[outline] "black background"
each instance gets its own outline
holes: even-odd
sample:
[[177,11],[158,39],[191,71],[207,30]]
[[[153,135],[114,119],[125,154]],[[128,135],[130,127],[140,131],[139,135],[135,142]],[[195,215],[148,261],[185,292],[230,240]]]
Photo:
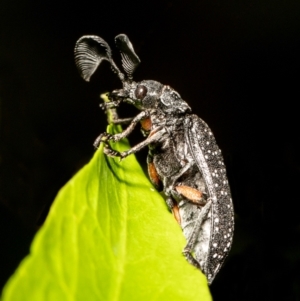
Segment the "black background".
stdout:
[[[99,94],[120,87],[121,83],[105,62],[88,84],[81,79],[74,64],[73,50],[76,40],[83,34],[96,34],[105,39],[113,48],[114,36],[126,32],[142,62],[135,74],[135,80],[154,79],[175,88],[199,116],[210,125],[224,154],[232,190],[236,214],[236,230],[232,252],[211,288],[215,300],[300,300],[300,252],[299,183],[300,177],[299,144],[299,99],[300,2],[266,0],[244,1],[229,0],[179,1],[78,1],[36,0],[20,1],[2,0],[0,6],[0,127],[1,151],[0,156],[0,283],[2,287],[27,252],[34,233],[42,223],[50,205],[60,187],[81,167],[90,159],[94,151],[92,145],[94,138],[105,129],[106,117],[99,108]],[[142,139],[137,133],[132,142]],[[138,157],[145,161],[145,152]],[[115,61],[119,53],[115,50]]]

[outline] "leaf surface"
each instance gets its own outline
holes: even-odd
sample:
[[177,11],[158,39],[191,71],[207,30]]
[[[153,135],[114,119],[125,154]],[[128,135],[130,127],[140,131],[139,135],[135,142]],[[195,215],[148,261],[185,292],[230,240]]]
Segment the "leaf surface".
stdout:
[[[124,300],[211,300],[206,279],[198,270],[187,263],[181,252],[185,244],[185,239],[179,226],[168,210],[162,197],[153,187],[141,169],[133,154],[122,161],[106,157],[101,146],[90,162],[75,175],[59,192],[52,206],[46,221],[35,237],[29,254],[22,262],[3,290],[2,301],[28,300],[32,301],[59,300],[103,300],[107,301]],[[130,148],[126,139],[114,144],[114,148],[120,151]],[[109,126],[108,131],[112,132],[117,131],[115,127]]]

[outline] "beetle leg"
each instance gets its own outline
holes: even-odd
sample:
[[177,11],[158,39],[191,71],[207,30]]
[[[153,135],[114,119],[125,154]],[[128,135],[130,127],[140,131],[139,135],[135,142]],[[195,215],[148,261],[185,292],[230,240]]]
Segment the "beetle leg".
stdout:
[[111,157],[119,157],[122,159],[132,154],[137,152],[149,144],[152,143],[159,141],[159,140],[163,135],[166,131],[164,128],[157,128],[156,130],[151,132],[147,139],[136,145],[130,149],[121,153],[116,151],[112,149],[110,145],[105,145],[104,152],[107,155]]
[[107,102],[106,102],[99,104],[99,106],[101,109],[105,111],[117,108],[120,104],[123,101],[119,100],[115,100]]
[[96,138],[96,139],[93,144],[94,147],[97,148],[98,148],[100,143],[102,142],[107,143],[107,141],[109,141],[111,139],[112,135],[106,132],[105,132],[101,134]]
[[211,206],[211,202],[210,199],[202,209],[196,221],[191,235],[188,240],[187,244],[185,247],[182,252],[185,257],[186,257],[187,261],[197,268],[201,270],[201,268],[199,262],[193,257],[192,253],[196,244],[198,235],[203,223],[205,220],[210,210]]
[[110,157],[120,157],[122,159],[126,157],[123,154],[123,153],[116,151],[109,147],[109,145],[105,145],[103,152],[104,150],[104,154],[105,154]]
[[[135,118],[133,118],[130,124],[123,132],[113,135],[107,133],[103,133],[98,136],[93,144],[95,148],[98,148],[100,143],[102,142],[106,142],[109,140],[111,140],[115,142],[120,140],[128,136],[133,130],[139,121],[146,117],[147,115],[148,114],[144,111],[140,112]],[[106,138],[105,141],[103,140],[104,136]]]
[[[129,124],[133,119],[133,117],[129,118],[119,118],[116,108],[119,107],[120,103],[124,100],[123,99],[119,99],[113,100],[113,96],[112,98],[109,94],[103,94],[100,96],[104,101],[104,103],[102,103],[99,105],[102,110],[106,111],[106,113],[108,116],[108,123],[117,125],[118,124]],[[111,101],[107,101],[107,97],[109,100]]]
[[130,124],[134,118],[130,117],[132,118],[115,118],[111,120],[110,119],[110,123],[112,123],[116,125],[119,125]]
[[171,193],[174,192],[174,183],[195,163],[192,161],[190,161],[182,167],[174,176],[169,177],[165,177],[164,180],[164,185],[165,189],[164,190],[167,195],[173,194]]
[[151,143],[153,143],[159,141],[160,139],[166,131],[166,129],[164,128],[157,128],[156,130],[152,131],[151,132],[147,138],[147,139],[136,145],[127,151],[124,152],[125,156],[138,152],[140,150]]
[[140,112],[137,116],[133,118],[129,126],[122,132],[118,134],[114,135],[114,137],[113,141],[118,141],[128,136],[133,130],[138,123],[148,115],[145,111]]

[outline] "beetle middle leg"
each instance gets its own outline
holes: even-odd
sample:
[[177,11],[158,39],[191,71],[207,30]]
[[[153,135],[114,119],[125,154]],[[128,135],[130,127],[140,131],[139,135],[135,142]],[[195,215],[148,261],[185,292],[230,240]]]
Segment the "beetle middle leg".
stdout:
[[99,135],[96,139],[94,143],[94,147],[98,148],[100,143],[102,142],[106,142],[109,140],[115,142],[116,142],[128,136],[133,130],[138,123],[140,121],[146,117],[147,117],[147,115],[145,111],[142,111],[142,112],[132,119],[130,124],[123,132],[113,135],[107,133],[103,133]]
[[182,195],[184,197],[191,202],[195,204],[200,205],[202,206],[206,204],[202,198],[203,194],[200,190],[192,187],[183,183],[179,185],[176,185],[176,181],[183,175],[186,173],[188,173],[192,166],[193,166],[194,162],[195,161],[191,160],[180,169],[176,174],[171,177],[165,177],[164,180],[165,193],[168,196],[172,195],[177,201],[181,199],[182,199]]
[[173,193],[174,193],[174,185],[177,180],[193,165],[193,161],[191,161],[186,164],[179,170],[174,174],[172,176],[168,176],[164,177],[163,182],[165,194],[169,196]]
[[172,198],[170,195],[166,200],[166,202],[169,208],[172,212],[174,217],[179,224],[181,224],[181,219],[179,211],[178,203],[173,199],[179,200],[183,198],[181,197],[183,196],[190,202],[196,205],[204,206],[206,204],[205,203],[202,197],[202,193],[201,191],[191,187],[182,185],[178,185],[180,186],[175,186],[175,191],[171,191]]
[[[104,152],[107,155],[111,157],[119,157],[123,159],[128,156],[139,151],[143,148],[151,143],[154,143],[160,140],[162,136],[166,133],[166,129],[162,127],[159,127],[151,132],[147,138],[143,141],[126,151],[122,152],[118,152],[111,148],[112,147],[108,144],[105,145]],[[113,137],[120,137],[119,134],[115,134],[117,135],[113,135]],[[120,133],[120,135],[124,133],[127,129],[124,132]],[[102,142],[106,142],[108,141],[104,141]],[[114,138],[110,139],[113,140]]]

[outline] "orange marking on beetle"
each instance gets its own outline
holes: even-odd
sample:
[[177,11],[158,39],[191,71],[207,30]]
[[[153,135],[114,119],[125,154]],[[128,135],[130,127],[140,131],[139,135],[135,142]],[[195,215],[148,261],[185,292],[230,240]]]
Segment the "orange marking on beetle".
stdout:
[[201,205],[205,205],[202,198],[202,192],[194,188],[188,186],[182,185],[181,186],[177,186],[175,187],[176,191],[185,197],[192,202]]
[[179,211],[178,205],[174,205],[173,209],[172,207],[172,212],[174,217],[180,226],[181,224],[181,219]]
[[154,163],[148,163],[148,172],[151,182],[157,187],[159,187],[160,183],[160,180],[156,169]]
[[150,131],[152,126],[152,123],[150,118],[146,118],[140,121],[142,129],[146,131]]

